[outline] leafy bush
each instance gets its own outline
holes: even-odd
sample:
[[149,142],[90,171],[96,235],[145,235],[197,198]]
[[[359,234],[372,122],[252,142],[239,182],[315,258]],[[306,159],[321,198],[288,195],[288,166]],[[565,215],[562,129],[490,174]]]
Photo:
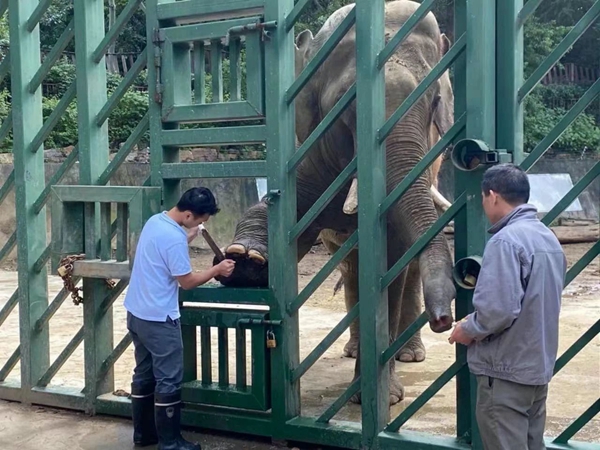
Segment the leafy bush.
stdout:
[[[61,118],[44,144],[45,148],[63,148],[77,144],[78,138],[77,109],[76,100],[73,100]],[[47,97],[42,100],[43,118],[45,122],[61,100],[55,97]]]
[[[128,91],[123,97],[116,108],[111,114],[108,121],[109,135],[109,142],[112,149],[117,148],[128,139],[130,135],[148,110],[148,96],[147,92]],[[148,134],[145,134],[145,141],[148,142]]]

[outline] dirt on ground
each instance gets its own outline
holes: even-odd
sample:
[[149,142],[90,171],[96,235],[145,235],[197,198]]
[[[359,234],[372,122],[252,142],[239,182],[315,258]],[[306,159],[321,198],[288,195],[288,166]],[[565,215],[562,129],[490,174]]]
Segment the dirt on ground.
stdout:
[[[571,363],[558,373],[551,384],[548,401],[547,436],[557,436],[600,397],[600,336],[596,336],[590,344],[575,357]],[[301,379],[302,416],[318,416],[345,391],[352,379],[355,360],[341,356],[349,335],[347,330]],[[561,354],[600,318],[600,258],[596,258],[564,291],[561,317],[559,354]],[[397,364],[396,368],[406,389],[406,398],[398,405],[392,406],[392,419],[398,415],[453,363],[455,348],[447,343],[449,333],[435,334],[426,326],[421,334],[428,355],[424,362]],[[345,315],[343,288],[333,297],[333,289],[339,277],[339,271],[334,271],[303,307],[300,312],[300,343],[301,359],[305,358]],[[407,422],[402,428],[438,434],[452,435],[456,433],[456,385],[453,379]],[[74,305],[68,298],[50,321],[50,351],[52,362],[82,326],[82,307]],[[83,388],[83,344],[81,344],[53,379],[52,385],[78,387]],[[19,341],[17,307],[0,328],[0,368],[14,351]],[[303,288],[331,256],[318,244],[299,264],[299,289]],[[115,365],[115,390],[122,389],[128,392],[133,366],[133,349],[131,345]],[[0,272],[0,309],[12,294],[17,284],[17,273],[9,270]],[[113,304],[115,346],[126,333],[123,295]],[[589,442],[600,442],[600,417],[596,417],[576,435],[575,440]],[[592,247],[591,243],[564,245],[570,268]],[[360,421],[359,405],[347,404],[333,420]],[[198,270],[208,267],[213,259],[210,253],[191,250],[193,267]],[[231,382],[235,382],[235,334],[229,333]],[[63,286],[59,277],[51,276],[49,280],[49,294],[51,299]],[[585,231],[578,227],[555,227],[558,237]],[[217,379],[217,335],[213,332],[213,379]],[[587,231],[598,236],[598,225],[588,225]],[[18,379],[19,364],[10,374],[9,379]],[[246,368],[251,368],[249,356]]]

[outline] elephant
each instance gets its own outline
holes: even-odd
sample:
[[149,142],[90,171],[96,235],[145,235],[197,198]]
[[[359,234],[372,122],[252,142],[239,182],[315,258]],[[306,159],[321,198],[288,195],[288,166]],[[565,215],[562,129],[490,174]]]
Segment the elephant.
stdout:
[[[452,257],[444,233],[437,235],[388,288],[389,331],[391,343],[421,314],[421,300],[423,296],[431,330],[439,334],[450,329],[453,323],[452,303],[457,293],[452,277]],[[394,128],[385,142],[386,160],[386,190],[391,192],[453,124],[454,97],[447,71],[424,95]],[[359,113],[355,100],[313,147],[297,168],[297,216],[299,221],[356,154],[356,118]],[[450,41],[441,31],[433,13],[428,13],[417,25],[385,65],[385,117],[390,116],[436,65],[450,47]],[[356,80],[355,30],[353,26],[295,99],[296,146],[304,141]],[[387,241],[388,267],[392,266],[436,220],[440,209],[447,208],[448,203],[437,189],[437,175],[441,162],[441,155],[389,211],[387,217]],[[264,198],[243,213],[237,225],[232,243],[223,248],[225,256],[236,260],[236,267],[231,276],[217,278],[222,285],[232,287],[268,287],[268,243],[267,220],[268,201]],[[336,251],[358,227],[357,178],[347,183],[297,240],[299,261],[307,254],[319,236],[330,252]],[[295,70],[298,75],[352,9],[353,3],[333,12],[315,36],[308,29],[300,33],[295,40]],[[404,389],[395,370],[395,359],[406,362],[425,360],[425,348],[418,332],[390,362],[390,406],[404,399]],[[420,3],[407,0],[385,2],[385,35],[387,42],[417,9]],[[355,248],[340,264],[345,290],[345,300],[348,311],[358,302],[358,252]],[[344,350],[345,355],[356,357],[354,379],[360,375],[359,319],[350,326],[351,337]],[[360,393],[351,400],[360,404]]]

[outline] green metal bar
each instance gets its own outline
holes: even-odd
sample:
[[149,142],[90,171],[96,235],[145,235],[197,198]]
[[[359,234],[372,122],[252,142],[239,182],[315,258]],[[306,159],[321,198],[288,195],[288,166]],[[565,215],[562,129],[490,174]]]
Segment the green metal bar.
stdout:
[[577,198],[596,178],[600,177],[600,161],[598,161],[569,191],[542,219],[542,223],[548,226],[573,202],[577,199]]
[[229,356],[228,351],[229,347],[228,342],[228,329],[223,327],[218,327],[218,362],[219,386],[224,387],[229,386]]
[[229,47],[230,73],[230,101],[240,101],[242,98],[242,93],[241,89],[242,85],[241,56],[241,40],[235,37],[230,40]]
[[108,31],[92,55],[93,60],[97,65],[101,61],[111,44],[116,40],[123,29],[133,16],[143,0],[129,0],[128,2],[119,15],[113,25]]
[[135,81],[137,77],[147,65],[147,54],[148,50],[146,46],[126,75],[115,90],[99,113],[96,119],[96,124],[101,127],[106,121],[114,110],[118,105],[120,101]]
[[387,350],[385,350],[381,356],[381,363],[384,364],[390,361],[397,353],[412,337],[418,331],[425,325],[428,323],[428,314],[424,312],[393,342]]
[[59,102],[45,122],[43,126],[32,141],[28,150],[34,153],[38,151],[64,114],[71,103],[75,98],[77,93],[76,88],[76,83],[73,82],[62,97]]
[[8,359],[5,364],[0,371],[0,382],[3,382],[10,373],[14,368],[20,359],[21,357],[21,346],[19,345],[11,355]]
[[382,69],[385,64],[418,23],[430,12],[435,4],[436,0],[424,0],[415,12],[411,14],[411,15],[401,27],[391,40],[385,46],[378,56],[378,68]]
[[4,141],[4,140],[8,135],[12,129],[13,121],[13,117],[12,110],[11,110],[5,119],[0,127],[0,142]]
[[[234,13],[235,17],[244,16],[260,12],[264,6],[266,0],[220,0],[218,3],[213,0],[198,0],[173,2],[170,0],[159,0],[157,11],[157,17],[161,20],[174,20],[184,17],[202,18],[204,20],[208,20],[213,17],[217,19]],[[149,11],[149,6],[146,11]]]
[[523,85],[519,91],[518,95],[519,101],[522,101],[535,87],[555,64],[564,56],[595,21],[600,14],[600,0],[597,0],[587,12],[540,65]]
[[[35,324],[35,328],[36,332],[41,332],[46,324],[47,324],[67,298],[69,296],[70,292],[63,287],[55,297],[48,307],[44,312],[41,317],[37,320]],[[73,277],[72,281],[75,287],[77,285],[81,279],[80,277]]]
[[99,314],[104,314],[109,311],[113,304],[116,300],[122,293],[129,284],[129,280],[125,279],[121,279],[117,284],[112,290],[111,289],[101,303],[99,309]]
[[410,248],[385,274],[382,278],[380,284],[380,289],[383,291],[389,287],[391,283],[395,280],[410,263],[444,228],[463,208],[467,202],[467,196],[465,192],[455,200],[451,207],[442,214],[436,221]]
[[[518,13],[517,23],[518,27],[522,27],[530,16],[536,11],[539,6],[544,0],[527,0],[524,6],[520,0],[519,2],[522,7]],[[510,1],[505,3],[511,3]]]
[[223,47],[221,44],[220,40],[212,40],[210,47],[211,63],[212,85],[212,103],[219,103],[223,102],[223,80],[222,61],[223,63],[222,54]]
[[112,212],[111,207],[111,203],[104,203],[100,205],[100,260],[105,261],[111,259],[112,248],[111,243],[111,214]]
[[128,208],[128,204],[117,204],[117,211],[116,228],[115,232],[117,236],[116,259],[118,261],[126,261],[128,258],[128,238],[129,238],[127,226]]
[[39,23],[39,22],[48,9],[52,2],[52,0],[40,0],[36,8],[30,17],[27,22],[27,32],[33,32]]
[[4,305],[0,311],[0,326],[1,326],[13,310],[18,303],[19,299],[19,292],[18,287]]
[[10,52],[8,49],[3,59],[0,63],[0,81],[3,81],[5,77],[10,70]]
[[559,444],[568,444],[569,440],[596,416],[600,413],[600,397],[581,415],[558,436],[553,440],[554,443]]
[[201,345],[201,380],[203,385],[207,385],[212,384],[212,370],[211,337],[211,328],[207,326],[200,327]]
[[48,385],[56,374],[76,349],[83,340],[84,336],[84,326],[82,326],[52,364],[50,367],[39,380],[36,384],[36,386],[44,387]]
[[457,135],[463,131],[466,125],[466,116],[464,113],[454,124],[442,138],[415,166],[383,201],[380,207],[380,215],[385,215],[389,210],[408,190],[412,185],[443,152],[448,145],[455,139]]
[[14,169],[12,169],[9,175],[0,189],[0,204],[2,203],[14,185],[15,178]]
[[266,173],[266,161],[248,161],[213,162],[203,163],[183,163],[163,164],[162,175],[165,180],[171,179],[206,178],[232,178],[237,177],[241,178],[264,177]]
[[17,231],[14,231],[9,238],[2,248],[0,250],[0,261],[2,261],[14,248],[17,243]]
[[428,74],[395,111],[378,132],[379,141],[384,142],[398,122],[405,116],[421,97],[430,87],[433,83],[437,81],[443,74],[456,60],[466,49],[467,37],[464,33],[456,42],[435,67]]
[[325,117],[296,151],[290,160],[287,165],[289,173],[295,170],[305,157],[313,146],[331,127],[352,102],[356,99],[356,84],[353,84],[346,92],[336,103],[334,107],[329,111]]
[[49,72],[56,62],[62,55],[64,51],[74,37],[74,26],[75,28],[73,18],[66,27],[60,37],[44,60],[29,84],[29,92],[33,94],[38,89]]
[[162,27],[160,31],[161,37],[175,44],[188,43],[191,41],[211,41],[220,40],[226,36],[242,32],[251,31],[247,28],[249,24],[255,24],[261,21],[260,15],[255,17],[238,18],[227,20],[207,21],[205,20],[201,23],[183,24],[179,26]]
[[313,0],[298,0],[290,14],[286,17],[285,24],[285,28],[286,32],[290,32],[300,17],[312,1]]
[[[246,343],[246,331],[240,328],[236,328],[236,385],[237,389],[245,389],[247,386],[246,359],[247,358]],[[255,383],[253,379],[253,384]]]
[[300,379],[316,362],[327,350],[344,332],[357,317],[358,319],[359,311],[358,303],[352,309],[328,334],[313,350],[292,373],[292,379],[295,381]]
[[554,376],[561,370],[584,348],[600,333],[600,319],[595,324],[591,326],[588,330],[559,357],[555,364],[554,371]]
[[117,345],[111,354],[106,358],[102,364],[100,371],[100,377],[104,377],[108,371],[114,367],[114,365],[131,344],[132,342],[132,335],[128,332],[121,340]]
[[395,419],[386,427],[385,431],[390,432],[398,432],[399,428],[404,424],[442,388],[466,365],[465,359],[460,361],[456,361],[420,395]]
[[289,241],[292,242],[296,241],[300,236],[311,224],[341,190],[348,182],[357,169],[357,157],[354,157],[351,162],[347,165],[345,169],[341,171],[334,181],[323,193],[319,198],[291,230],[289,236]]
[[290,313],[299,311],[302,306],[341,262],[356,246],[358,242],[358,233],[356,230],[335,253],[311,280],[298,295],[289,306]]
[[265,125],[252,125],[250,126],[239,126],[216,128],[190,129],[178,130],[163,130],[161,134],[162,146],[177,147],[197,145],[199,143],[206,145],[216,145],[220,146],[229,145],[254,144],[261,143],[265,141],[267,137],[267,130]]
[[49,200],[52,187],[60,182],[64,176],[73,166],[78,159],[79,153],[78,145],[77,147],[76,145],[59,168],[52,176],[50,180],[42,192],[33,205],[33,210],[37,213],[39,213]]
[[354,380],[342,395],[315,421],[318,423],[328,423],[341,409],[350,399],[353,396],[359,392],[361,387],[361,377],[359,377]]
[[290,105],[302,89],[308,82],[341,40],[354,25],[356,21],[356,7],[354,7],[337,27],[328,39],[317,52],[299,75],[286,93],[286,100]]
[[166,109],[163,113],[162,122],[194,123],[209,122],[232,122],[247,119],[261,119],[265,116],[248,100],[240,101],[228,101],[220,103],[208,103],[185,105],[177,105]]
[[194,44],[194,51],[193,55],[194,61],[194,103],[199,104],[204,104],[206,101],[206,77],[205,54],[205,46],[203,41],[196,41]]
[[106,185],[118,169],[126,159],[134,146],[142,139],[149,128],[149,114],[146,113],[120,149],[101,175],[98,182],[100,185]]
[[4,14],[8,8],[9,5],[8,0],[0,0],[0,16],[4,15]]
[[265,48],[259,33],[254,33],[246,36],[245,46],[246,50],[246,99],[259,113],[264,114],[265,92],[265,67],[264,63],[265,53]]
[[34,272],[39,273],[43,268],[49,260],[52,253],[52,244],[48,244],[50,245],[47,245],[44,251],[36,262],[33,267]]
[[566,275],[565,280],[565,286],[569,285],[579,274],[582,270],[590,264],[594,259],[594,258],[600,254],[600,239],[586,252],[583,257],[569,269]]
[[544,154],[550,147],[565,131],[574,121],[591,103],[600,93],[600,79],[598,79],[577,102],[563,117],[546,136],[530,153],[520,165],[523,170],[528,171]]

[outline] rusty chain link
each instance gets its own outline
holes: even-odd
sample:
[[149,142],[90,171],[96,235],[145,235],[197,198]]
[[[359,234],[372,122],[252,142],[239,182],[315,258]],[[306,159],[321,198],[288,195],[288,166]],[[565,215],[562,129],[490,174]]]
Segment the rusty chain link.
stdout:
[[[72,277],[74,266],[74,262],[85,258],[85,254],[80,254],[78,255],[69,255],[62,258],[59,264],[57,272],[63,281],[64,287],[71,295],[73,302],[76,306],[83,303],[83,298],[78,292],[83,290],[77,287],[73,282]],[[106,283],[110,289],[113,289],[116,285],[114,281],[106,279]]]

